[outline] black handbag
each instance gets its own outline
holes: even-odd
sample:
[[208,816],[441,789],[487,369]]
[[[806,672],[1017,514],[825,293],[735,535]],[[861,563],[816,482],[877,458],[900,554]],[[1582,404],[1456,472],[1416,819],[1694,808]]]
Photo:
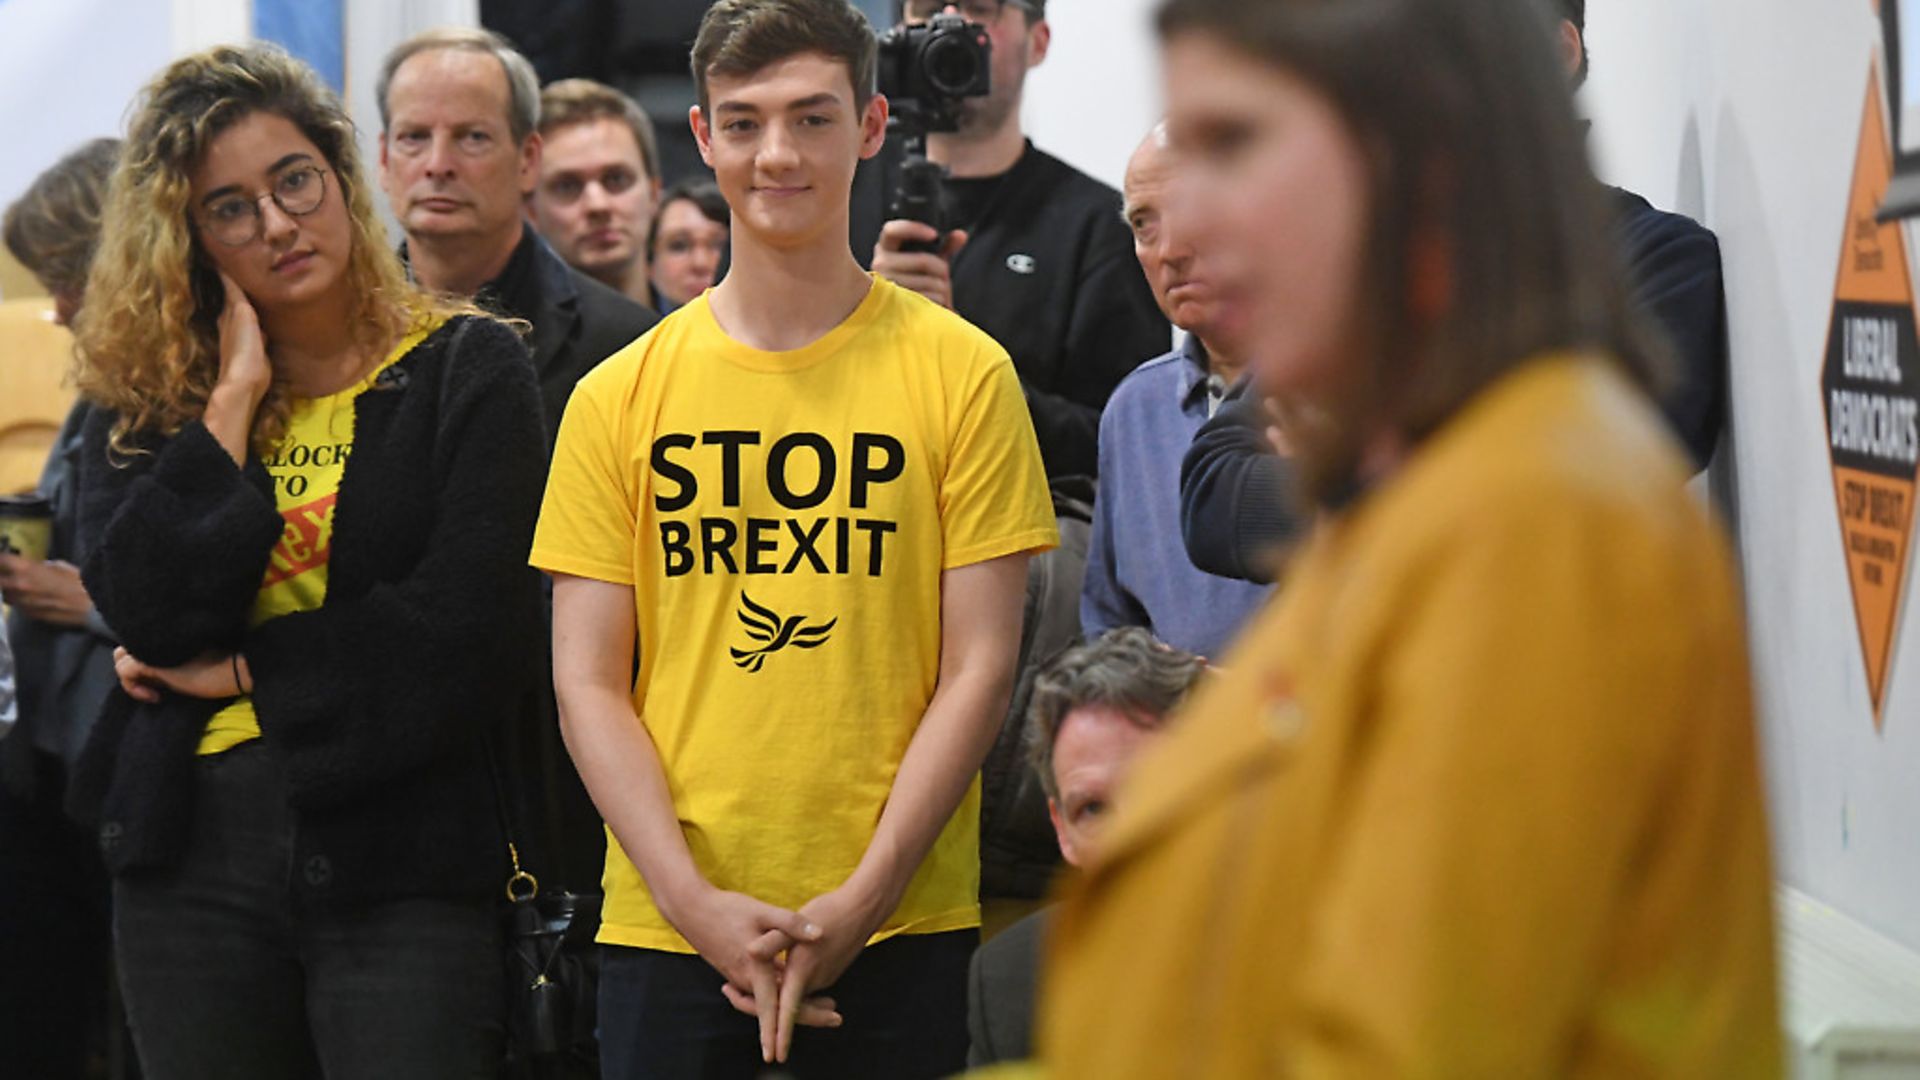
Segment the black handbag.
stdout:
[[562,891],[542,892],[537,878],[522,866],[509,801],[489,738],[485,750],[511,869],[505,886],[504,971],[506,1002],[506,1046],[500,1074],[504,1080],[595,1080],[599,1075],[596,1017],[598,958],[592,937],[599,921],[600,897]]

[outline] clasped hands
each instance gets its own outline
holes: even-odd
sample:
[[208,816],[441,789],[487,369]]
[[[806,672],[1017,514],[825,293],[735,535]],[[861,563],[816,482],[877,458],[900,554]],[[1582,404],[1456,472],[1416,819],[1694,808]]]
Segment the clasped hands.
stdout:
[[709,886],[672,921],[692,946],[727,979],[722,992],[735,1009],[758,1019],[763,1060],[770,1063],[787,1061],[795,1025],[837,1028],[843,1021],[833,1000],[816,992],[837,982],[884,919],[888,909],[876,899],[850,882],[791,911],[743,895]]

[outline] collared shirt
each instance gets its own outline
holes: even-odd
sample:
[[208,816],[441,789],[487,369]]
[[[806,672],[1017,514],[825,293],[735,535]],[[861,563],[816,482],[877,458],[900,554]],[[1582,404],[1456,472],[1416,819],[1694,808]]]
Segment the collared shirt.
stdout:
[[[532,270],[536,259],[535,246],[531,241],[538,233],[523,222],[514,249],[498,274],[480,287],[475,298],[481,305],[497,311],[511,307],[511,300],[526,299],[525,291],[532,281]],[[409,280],[418,283],[410,258],[410,241],[403,239],[398,246],[397,253]]]
[[1090,635],[1118,626],[1142,625],[1168,644],[1216,658],[1246,620],[1269,596],[1269,587],[1208,574],[1191,565],[1181,534],[1179,475],[1181,460],[1198,429],[1218,407],[1229,387],[1211,371],[1203,344],[1189,334],[1179,348],[1139,366],[1118,385],[1102,417],[1099,438],[1099,481],[1081,609],[1082,630]]
[[538,311],[541,301],[536,272],[537,250],[535,230],[523,224],[523,233],[513,252],[498,275],[481,287],[475,301],[481,306],[508,316],[530,320]]
[[[509,258],[497,275],[481,286],[473,298],[475,303],[485,309],[505,317],[532,320],[542,303],[537,272],[539,239],[536,230],[523,223],[521,234]],[[398,249],[398,255],[411,280],[415,280],[410,261],[409,243],[403,240]]]

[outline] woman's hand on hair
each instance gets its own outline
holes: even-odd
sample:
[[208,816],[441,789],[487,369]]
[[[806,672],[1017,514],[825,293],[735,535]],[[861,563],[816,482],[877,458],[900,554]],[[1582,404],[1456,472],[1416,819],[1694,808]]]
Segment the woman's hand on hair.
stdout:
[[220,364],[219,375],[203,415],[204,425],[237,464],[245,463],[257,411],[271,384],[272,373],[258,316],[245,294],[228,274],[220,274],[226,301],[218,321]]
[[158,668],[140,661],[123,647],[116,647],[114,654],[115,673],[123,690],[136,700],[149,704],[159,702],[162,690],[190,697],[215,700],[235,697],[244,692],[240,682],[246,669],[244,660],[236,660],[232,654],[208,654],[180,666],[169,668]]
[[220,275],[225,295],[225,304],[218,321],[220,348],[220,368],[217,386],[244,391],[251,406],[257,407],[270,387],[273,375],[257,313],[243,291],[231,277],[222,271]]

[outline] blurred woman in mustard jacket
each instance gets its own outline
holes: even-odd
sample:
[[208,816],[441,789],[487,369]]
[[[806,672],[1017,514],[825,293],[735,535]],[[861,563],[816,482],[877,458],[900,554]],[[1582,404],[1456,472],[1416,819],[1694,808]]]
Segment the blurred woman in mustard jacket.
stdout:
[[1184,159],[1175,206],[1253,337],[1260,388],[1291,404],[1294,463],[1325,524],[1293,558],[1284,593],[1135,775],[1098,861],[1063,906],[1042,988],[1041,1048],[1055,1077],[1768,1077],[1779,1073],[1768,857],[1739,591],[1725,542],[1683,485],[1689,467],[1647,400],[1661,361],[1632,316],[1543,13],[1521,0],[1169,0],[1160,13],[1171,130]]

